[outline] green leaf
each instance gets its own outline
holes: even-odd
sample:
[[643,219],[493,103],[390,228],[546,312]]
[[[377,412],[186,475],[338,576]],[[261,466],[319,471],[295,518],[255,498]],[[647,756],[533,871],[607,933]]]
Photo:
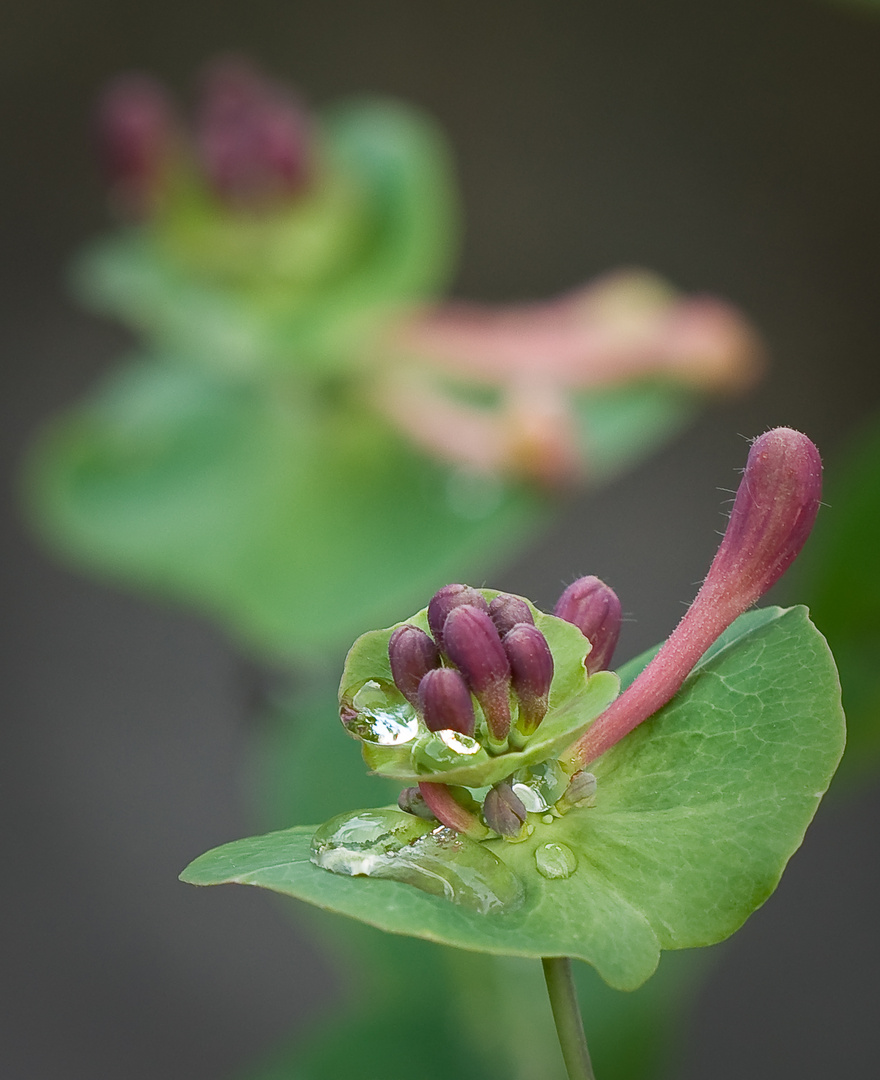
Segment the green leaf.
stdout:
[[[523,749],[508,752],[487,761],[483,754],[478,761],[434,772],[414,759],[412,743],[395,746],[378,746],[365,742],[363,748],[365,761],[377,774],[407,783],[432,781],[478,788],[498,783],[519,769],[558,756],[618,694],[618,680],[611,672],[598,672],[587,680],[584,661],[591,644],[573,624],[541,612],[529,603],[537,627],[543,632],[553,655],[555,667],[550,691],[548,714]],[[396,628],[406,622],[428,632],[427,609],[422,609],[412,617],[387,629],[368,632],[356,641],[346,659],[339,692],[340,702],[350,704],[364,683],[375,682],[393,687],[388,648],[390,637]],[[482,589],[482,593],[488,602],[498,595],[498,590]]]
[[341,401],[334,409],[317,403],[304,387],[274,387],[214,378],[193,368],[154,362],[130,365],[114,375],[92,401],[49,428],[30,461],[26,482],[31,511],[43,531],[63,552],[101,572],[205,609],[250,646],[269,655],[319,659],[351,640],[362,626],[385,622],[463,572],[477,573],[506,554],[539,523],[546,506],[524,491],[474,483],[465,496],[443,467],[418,455],[369,411]]
[[[75,280],[80,296],[92,306],[132,324],[179,361],[227,373],[310,369],[357,370],[372,338],[400,308],[429,299],[448,283],[458,245],[458,216],[454,183],[444,139],[432,122],[415,110],[390,101],[366,100],[333,109],[323,123],[332,173],[303,209],[244,223],[212,206],[181,209],[171,220],[152,228],[122,233],[92,246],[76,266]],[[313,255],[297,281],[281,274],[317,231],[333,250]],[[355,187],[359,206],[353,211],[332,181],[337,173]],[[228,280],[230,272],[246,261],[251,268],[244,280]],[[288,229],[290,214],[312,213],[297,229]],[[302,275],[317,259],[323,270],[314,280]],[[259,228],[260,248],[249,233],[242,239],[243,230]]]
[[[385,929],[484,952],[524,956],[570,955],[593,964],[610,986],[632,990],[653,974],[661,950],[709,945],[727,937],[772,893],[788,860],[799,845],[842,753],[844,732],[836,671],[826,645],[801,608],[775,609],[769,621],[731,634],[727,645],[699,664],[674,700],[604,756],[593,766],[599,785],[595,808],[575,810],[551,825],[538,824],[526,843],[487,842],[486,846],[519,875],[527,890],[524,904],[515,910],[485,916],[396,882],[330,874],[310,863],[311,825],[234,842],[199,857],[181,876],[193,884],[245,883],[270,888]],[[578,868],[569,878],[543,878],[535,869],[536,850],[548,842],[567,844],[577,855]]]

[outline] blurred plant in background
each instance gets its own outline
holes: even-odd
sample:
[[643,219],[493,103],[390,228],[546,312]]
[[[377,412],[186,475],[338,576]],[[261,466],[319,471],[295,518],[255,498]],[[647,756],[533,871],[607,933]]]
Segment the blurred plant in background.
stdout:
[[30,464],[29,499],[40,530],[68,555],[103,573],[204,608],[259,654],[315,659],[449,578],[482,573],[545,521],[553,492],[583,478],[602,482],[679,429],[705,391],[741,390],[754,381],[762,348],[745,319],[718,300],[680,298],[670,286],[644,272],[619,273],[549,303],[495,310],[438,300],[453,270],[460,226],[449,156],[441,135],[425,117],[398,103],[362,99],[313,115],[298,99],[237,60],[226,58],[205,72],[191,132],[157,83],[140,75],[122,79],[108,89],[98,116],[99,145],[114,205],[126,224],[86,252],[76,268],[75,285],[86,303],[131,325],[143,344],[87,401],[50,427]]
[[[761,371],[762,346],[746,319],[719,299],[685,297],[645,270],[616,272],[551,301],[496,308],[442,299],[453,274],[461,225],[448,149],[432,121],[401,103],[363,98],[318,113],[238,59],[226,58],[205,71],[192,121],[183,120],[161,86],[145,76],[125,76],[109,88],[98,112],[97,141],[120,229],[85,252],[75,268],[75,287],[85,304],[128,325],[138,337],[135,352],[86,400],[48,426],[27,464],[26,495],[36,526],[62,554],[108,577],[200,608],[264,661],[296,663],[297,686],[264,717],[255,772],[266,826],[317,819],[376,798],[378,780],[366,778],[332,719],[341,650],[367,626],[383,624],[449,579],[474,579],[527,540],[575,485],[606,482],[678,431],[708,394],[745,390]],[[549,1018],[526,1053],[513,986],[541,977],[522,962],[460,955],[417,941],[385,942],[375,930],[357,925],[327,929],[315,914],[330,950],[340,954],[351,993],[349,1023],[334,1019],[333,1034],[258,1073],[272,1078],[393,1075],[392,1053],[423,1063],[423,1075],[549,1075],[544,1048],[556,1044]],[[580,976],[600,1070],[607,1079],[653,1075],[675,1028],[670,1020],[696,968],[674,960],[635,995],[611,991],[586,968]],[[495,1047],[466,1004],[484,986],[499,1000]],[[432,979],[432,1001],[412,993],[407,971]],[[426,1061],[424,1032],[437,1042]]]

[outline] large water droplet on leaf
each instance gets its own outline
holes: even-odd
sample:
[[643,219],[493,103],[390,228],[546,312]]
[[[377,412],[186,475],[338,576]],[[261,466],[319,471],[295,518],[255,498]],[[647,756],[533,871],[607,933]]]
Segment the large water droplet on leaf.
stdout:
[[520,769],[515,775],[513,789],[530,813],[543,813],[559,799],[569,785],[569,777],[555,759]]
[[413,760],[418,767],[429,772],[441,771],[481,762],[489,762],[488,754],[477,740],[453,730],[441,730],[423,735],[413,747]]
[[312,840],[312,863],[337,874],[373,877],[398,881],[483,914],[512,910],[523,901],[523,887],[517,876],[485,846],[443,826],[432,828],[430,823],[399,811],[385,809],[362,811],[337,816],[320,827]]
[[351,703],[355,714],[344,719],[345,726],[349,732],[362,740],[385,746],[397,746],[414,740],[419,732],[419,719],[414,709],[394,687],[387,687],[376,681],[368,681],[357,693]]
[[566,844],[557,842],[551,842],[540,846],[536,849],[535,856],[538,872],[544,877],[550,879],[562,879],[570,877],[577,868],[577,857],[574,851]]

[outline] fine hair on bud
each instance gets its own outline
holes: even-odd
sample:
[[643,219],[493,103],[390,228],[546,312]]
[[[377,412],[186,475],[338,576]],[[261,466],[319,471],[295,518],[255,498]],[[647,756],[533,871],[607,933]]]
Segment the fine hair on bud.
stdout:
[[596,576],[589,575],[578,579],[565,589],[555,606],[554,615],[578,627],[593,647],[585,660],[588,674],[607,669],[610,665],[619,637],[622,619],[622,611],[619,599],[614,591]]
[[488,605],[482,594],[478,590],[466,585],[453,583],[443,587],[435,593],[428,605],[427,612],[428,625],[439,647],[444,648],[443,631],[446,620],[452,610],[459,606],[466,605],[488,612]]
[[469,689],[461,673],[450,668],[437,668],[426,673],[420,682],[418,694],[418,706],[427,728],[432,731],[453,730],[472,738],[475,730],[475,715]]
[[490,740],[498,743],[507,738],[511,722],[509,693],[511,676],[510,665],[497,630],[487,611],[468,605],[463,605],[453,609],[446,618],[443,631],[444,647],[447,656],[458,668],[482,707],[489,731]]
[[524,600],[519,597],[508,594],[501,593],[490,602],[488,612],[502,639],[515,625],[522,623],[534,623],[534,621],[530,607]]
[[516,726],[522,734],[529,735],[535,731],[547,712],[550,688],[554,671],[554,662],[549,646],[543,634],[533,623],[519,623],[510,629],[502,641],[510,665],[512,688],[519,702],[519,712]]
[[410,624],[404,624],[393,632],[389,641],[388,652],[392,675],[395,685],[412,705],[419,707],[419,686],[423,677],[427,672],[440,666],[440,656],[438,646],[422,629]]

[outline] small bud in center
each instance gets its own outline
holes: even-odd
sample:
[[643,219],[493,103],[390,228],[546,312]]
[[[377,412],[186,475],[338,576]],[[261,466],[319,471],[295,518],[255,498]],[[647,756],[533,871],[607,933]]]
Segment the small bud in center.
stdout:
[[503,646],[510,664],[513,689],[519,701],[519,711],[516,726],[520,733],[527,736],[533,734],[546,714],[548,708],[549,692],[554,670],[552,654],[543,633],[533,624],[521,623],[514,626],[504,637]]
[[439,651],[434,641],[422,630],[412,624],[404,624],[393,632],[389,641],[388,652],[393,680],[398,688],[412,705],[418,708],[419,698],[419,685],[424,675],[429,671],[439,667],[440,663]]
[[510,838],[518,837],[527,819],[527,810],[508,782],[502,782],[493,787],[486,796],[483,808],[483,816],[488,826],[503,837]]
[[534,620],[528,604],[520,598],[509,594],[501,593],[493,599],[489,605],[489,613],[502,639],[516,624],[523,623],[533,624]]
[[586,667],[588,674],[608,668],[618,641],[622,618],[621,605],[616,593],[597,577],[591,575],[580,578],[565,589],[555,607],[553,615],[577,626],[593,646],[586,660]]
[[483,596],[477,589],[461,584],[449,584],[437,591],[429,603],[427,611],[428,624],[433,635],[440,648],[444,649],[443,634],[443,628],[450,613],[454,608],[464,605],[472,606],[484,611],[488,611],[488,605]]
[[453,608],[443,627],[444,648],[448,656],[459,669],[482,707],[489,731],[490,746],[499,747],[506,740],[511,723],[509,693],[511,674],[509,662],[497,630],[487,611],[468,605]]
[[426,673],[419,686],[418,701],[426,725],[430,731],[453,730],[473,738],[475,727],[475,716],[469,689],[461,673],[449,668],[437,668]]

